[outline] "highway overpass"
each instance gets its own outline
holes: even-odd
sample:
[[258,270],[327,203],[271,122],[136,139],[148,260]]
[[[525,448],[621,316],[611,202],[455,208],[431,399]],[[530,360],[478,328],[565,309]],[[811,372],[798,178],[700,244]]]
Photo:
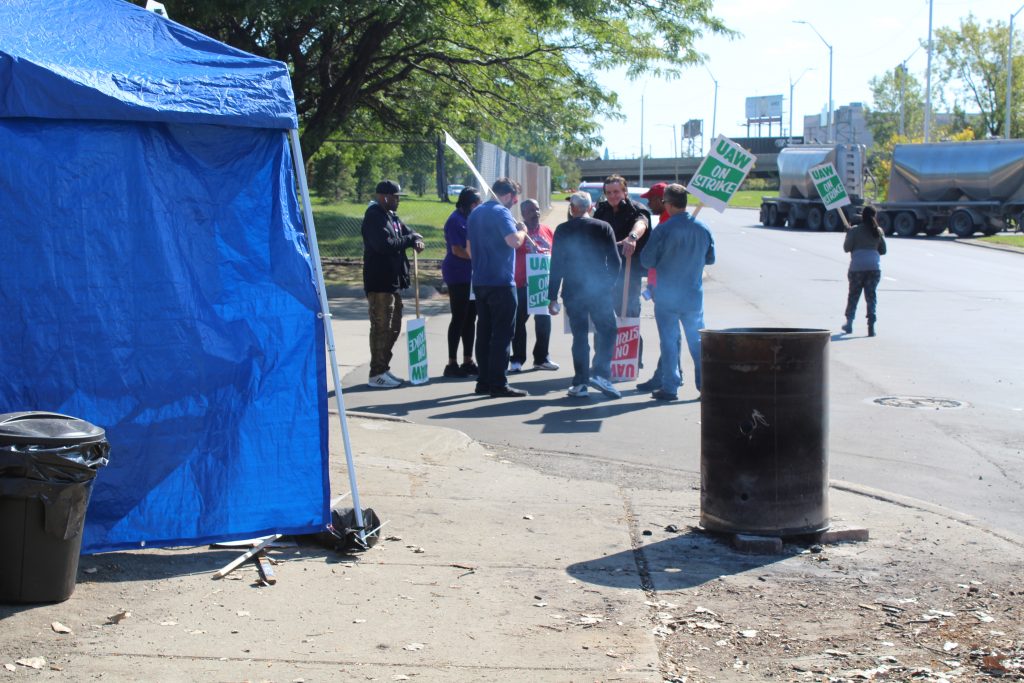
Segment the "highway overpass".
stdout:
[[[659,181],[669,182],[678,179],[685,183],[693,175],[703,157],[685,157],[683,158],[654,158],[644,159],[644,185],[648,186]],[[640,159],[602,159],[600,160],[581,160],[577,161],[581,174],[581,180],[598,182],[610,175],[617,174],[625,177],[629,185],[638,185],[640,178]],[[776,161],[778,153],[758,154],[756,164],[750,175],[752,177],[777,178],[778,174]]]

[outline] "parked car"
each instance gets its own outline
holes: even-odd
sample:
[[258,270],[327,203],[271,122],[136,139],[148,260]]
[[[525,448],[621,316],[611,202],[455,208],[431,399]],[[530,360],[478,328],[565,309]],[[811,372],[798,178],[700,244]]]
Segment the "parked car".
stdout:
[[461,193],[465,186],[461,184],[449,184],[447,187],[447,192],[449,196],[457,196]]

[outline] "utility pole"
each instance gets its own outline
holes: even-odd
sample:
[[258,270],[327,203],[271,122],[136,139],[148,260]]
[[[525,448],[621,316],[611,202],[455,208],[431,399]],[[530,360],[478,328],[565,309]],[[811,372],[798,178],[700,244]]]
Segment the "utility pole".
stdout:
[[1015,16],[1024,10],[1024,4],[1010,15],[1009,26],[1009,41],[1007,57],[1007,79],[1005,103],[1005,122],[1004,139],[1011,139],[1011,113],[1012,91],[1013,45],[1013,25]]
[[923,135],[925,144],[930,142],[932,106],[931,105],[931,69],[933,49],[933,42],[932,38],[933,28],[933,0],[929,0],[928,44],[927,42],[928,56],[926,74],[926,99],[924,125]]

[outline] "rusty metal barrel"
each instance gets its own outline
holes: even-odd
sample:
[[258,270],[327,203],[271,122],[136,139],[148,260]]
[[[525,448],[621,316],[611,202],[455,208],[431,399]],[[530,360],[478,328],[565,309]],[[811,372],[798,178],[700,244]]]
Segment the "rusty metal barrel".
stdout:
[[702,330],[701,447],[701,525],[710,531],[777,536],[808,534],[828,529],[828,392],[827,351],[831,333],[820,329],[767,328],[732,328],[720,330]]

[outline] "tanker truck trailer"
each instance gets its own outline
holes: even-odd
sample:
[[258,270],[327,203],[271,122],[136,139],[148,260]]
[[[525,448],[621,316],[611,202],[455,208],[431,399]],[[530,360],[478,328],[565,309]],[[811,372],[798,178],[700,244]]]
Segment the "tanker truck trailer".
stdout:
[[1024,140],[985,140],[979,141],[930,143],[926,144],[897,144],[894,149],[887,200],[877,206],[879,222],[887,234],[909,237],[922,232],[928,235],[938,235],[947,229],[959,237],[969,237],[978,232],[990,235],[1008,227],[1010,220],[1019,226],[1024,208]]
[[[782,149],[777,158],[780,185],[778,197],[762,197],[760,220],[765,227],[788,225],[795,228],[807,227],[813,230],[836,230],[844,227],[838,211],[843,210],[850,224],[858,221],[863,206],[865,151],[864,145],[854,144],[840,144],[827,146],[809,145],[790,146]],[[826,210],[810,177],[810,169],[826,162],[833,163],[851,200],[851,204],[836,210]]]

